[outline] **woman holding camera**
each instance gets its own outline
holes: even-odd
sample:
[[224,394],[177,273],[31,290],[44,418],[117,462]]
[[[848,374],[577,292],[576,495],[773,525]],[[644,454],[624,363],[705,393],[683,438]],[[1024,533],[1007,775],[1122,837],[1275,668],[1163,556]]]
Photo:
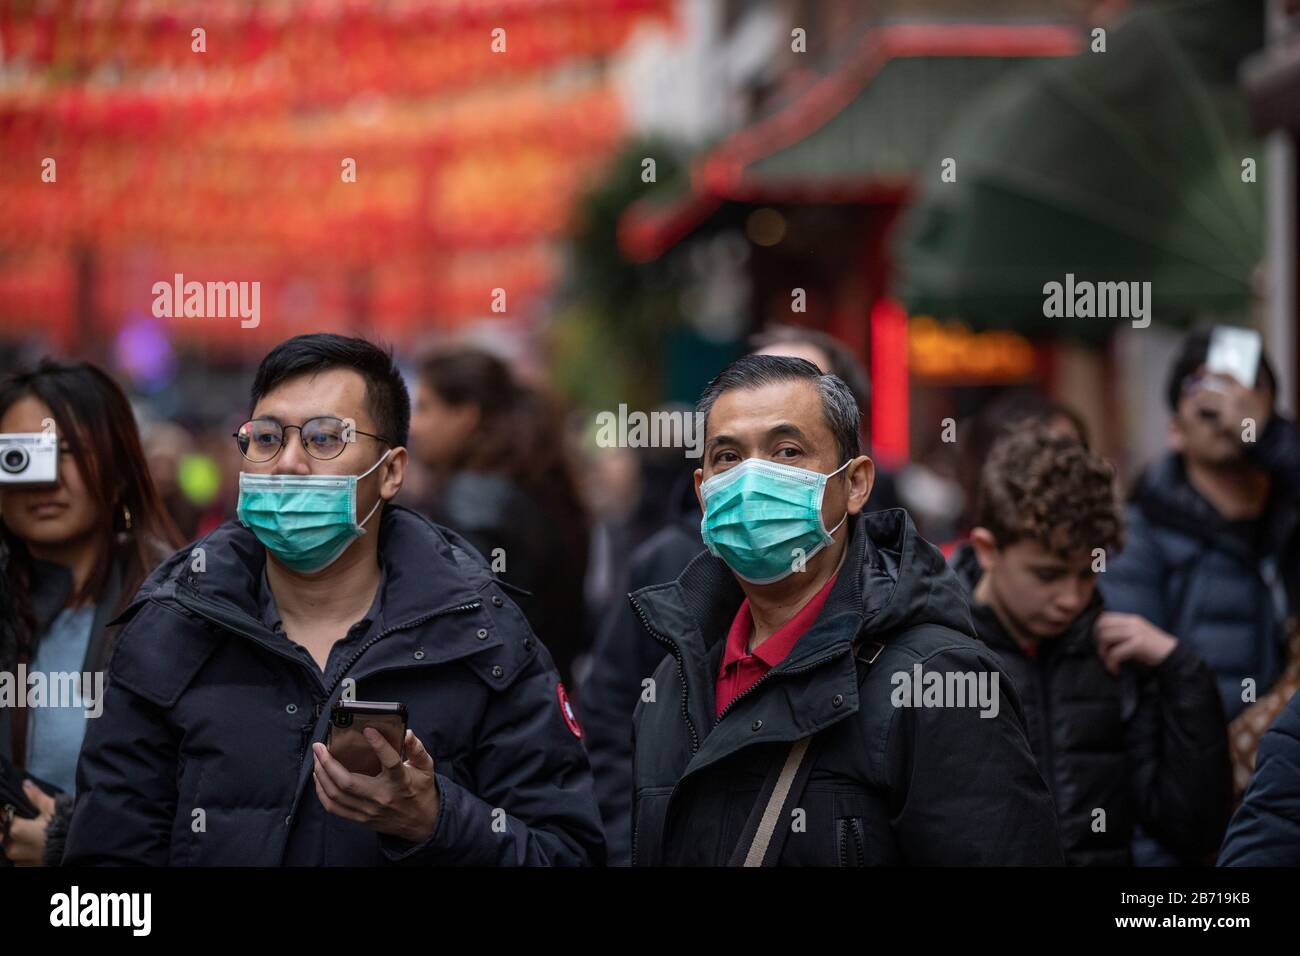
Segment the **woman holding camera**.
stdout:
[[[10,864],[57,865],[71,812],[76,768],[88,713],[94,715],[105,677],[111,638],[108,625],[125,606],[152,568],[181,542],[155,491],[142,450],[132,410],[124,393],[103,371],[87,363],[64,363],[46,359],[34,370],[0,380],[0,672],[9,676],[18,698],[0,710],[0,853]],[[70,702],[55,689],[70,686],[66,675],[76,675],[80,699]],[[58,446],[17,436],[54,433]],[[36,695],[36,682],[44,682],[46,700]]]

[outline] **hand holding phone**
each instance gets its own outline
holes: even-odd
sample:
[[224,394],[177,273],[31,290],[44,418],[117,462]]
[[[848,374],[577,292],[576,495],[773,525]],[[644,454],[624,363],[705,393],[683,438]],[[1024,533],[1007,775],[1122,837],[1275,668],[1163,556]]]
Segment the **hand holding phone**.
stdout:
[[[395,836],[413,843],[425,843],[434,833],[439,815],[440,801],[435,762],[416,734],[404,728],[407,719],[404,705],[394,703],[342,702],[331,713],[330,744],[313,743],[314,779],[317,796],[327,812],[365,825],[380,833]],[[369,725],[384,737],[371,743],[362,731]],[[382,753],[389,766],[385,770],[376,751]],[[402,735],[394,742],[394,736],[400,726]]]
[[365,727],[372,727],[379,732],[394,750],[405,759],[404,744],[408,720],[408,712],[405,704],[396,702],[375,702],[339,700],[332,707],[327,747],[331,755],[350,772],[372,776],[378,775],[382,769],[379,759],[364,733]]
[[1245,387],[1252,389],[1256,387],[1260,359],[1262,352],[1262,340],[1258,330],[1229,326],[1217,326],[1212,331],[1205,364],[1206,371],[1212,375],[1228,376]]

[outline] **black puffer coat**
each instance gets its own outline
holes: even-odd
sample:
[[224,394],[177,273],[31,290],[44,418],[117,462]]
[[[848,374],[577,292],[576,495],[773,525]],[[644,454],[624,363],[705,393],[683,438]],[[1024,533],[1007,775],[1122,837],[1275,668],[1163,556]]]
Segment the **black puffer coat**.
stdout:
[[[1030,659],[1005,630],[991,607],[971,601],[977,635],[996,652],[1017,687],[1023,705],[1030,744],[1055,798],[1067,862],[1073,865],[1131,865],[1134,828],[1138,823],[1186,864],[1202,862],[1217,848],[1225,829],[1231,801],[1230,774],[1224,719],[1213,674],[1185,640],[1155,669],[1125,664],[1116,678],[1101,664],[1092,630],[1103,603],[1096,597],[1063,635],[1040,643],[1036,656]],[[953,564],[964,584],[973,591],[981,571],[971,546],[966,543],[953,555]]]
[[[278,865],[287,861],[326,865],[434,864],[505,865],[601,864],[605,852],[586,755],[565,713],[552,660],[481,559],[461,538],[404,508],[390,507],[381,514],[379,553],[386,574],[380,610],[382,627],[361,646],[329,687],[316,664],[300,648],[261,622],[256,600],[266,552],[248,530],[231,521],[195,543],[205,549],[206,570],[196,573],[187,548],[153,573],[129,608],[111,662],[103,714],[88,729],[78,769],[77,803],[65,851],[64,864],[128,863],[156,865]],[[311,742],[325,740],[331,704],[342,694],[342,677],[354,678],[356,699],[405,702],[410,726],[434,759],[441,806],[432,838],[418,845],[380,835],[364,825],[326,814],[312,786]]]

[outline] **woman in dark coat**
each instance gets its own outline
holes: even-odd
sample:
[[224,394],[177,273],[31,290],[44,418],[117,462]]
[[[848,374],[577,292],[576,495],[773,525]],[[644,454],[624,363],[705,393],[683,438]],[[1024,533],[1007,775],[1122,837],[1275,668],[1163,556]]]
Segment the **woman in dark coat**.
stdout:
[[434,520],[458,532],[471,542],[503,582],[531,593],[515,596],[529,623],[551,653],[563,678],[571,683],[573,661],[587,646],[583,592],[587,561],[588,522],[567,458],[560,416],[546,396],[518,381],[504,362],[479,348],[461,347],[435,352],[422,365],[411,424],[412,454],[436,476],[436,495],[429,509]]

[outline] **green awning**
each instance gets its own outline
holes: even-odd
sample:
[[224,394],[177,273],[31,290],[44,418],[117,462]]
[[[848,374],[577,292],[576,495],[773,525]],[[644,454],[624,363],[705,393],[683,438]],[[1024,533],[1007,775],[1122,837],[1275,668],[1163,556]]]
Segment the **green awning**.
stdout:
[[842,184],[905,184],[930,172],[929,161],[954,124],[983,91],[1030,61],[1026,57],[964,56],[916,56],[891,59],[844,109],[811,134],[754,162],[745,171],[746,179],[772,193],[785,186],[794,188],[802,184],[810,191]]
[[[1198,313],[1241,314],[1246,311],[1263,244],[1262,148],[1250,135],[1245,103],[1235,86],[1235,63],[1262,40],[1258,4],[1234,0],[1188,0],[1140,6],[1107,34],[1107,51],[1039,63],[999,83],[967,111],[938,152],[923,195],[899,227],[899,292],[911,312],[964,319],[974,325],[1103,337],[1116,328],[1115,320],[1045,318],[1043,285],[1050,282],[1151,282],[1152,319],[1180,325]],[[957,159],[957,182],[941,183],[937,174],[939,155]],[[1242,182],[1242,162],[1249,157],[1256,162],[1255,182]]]

